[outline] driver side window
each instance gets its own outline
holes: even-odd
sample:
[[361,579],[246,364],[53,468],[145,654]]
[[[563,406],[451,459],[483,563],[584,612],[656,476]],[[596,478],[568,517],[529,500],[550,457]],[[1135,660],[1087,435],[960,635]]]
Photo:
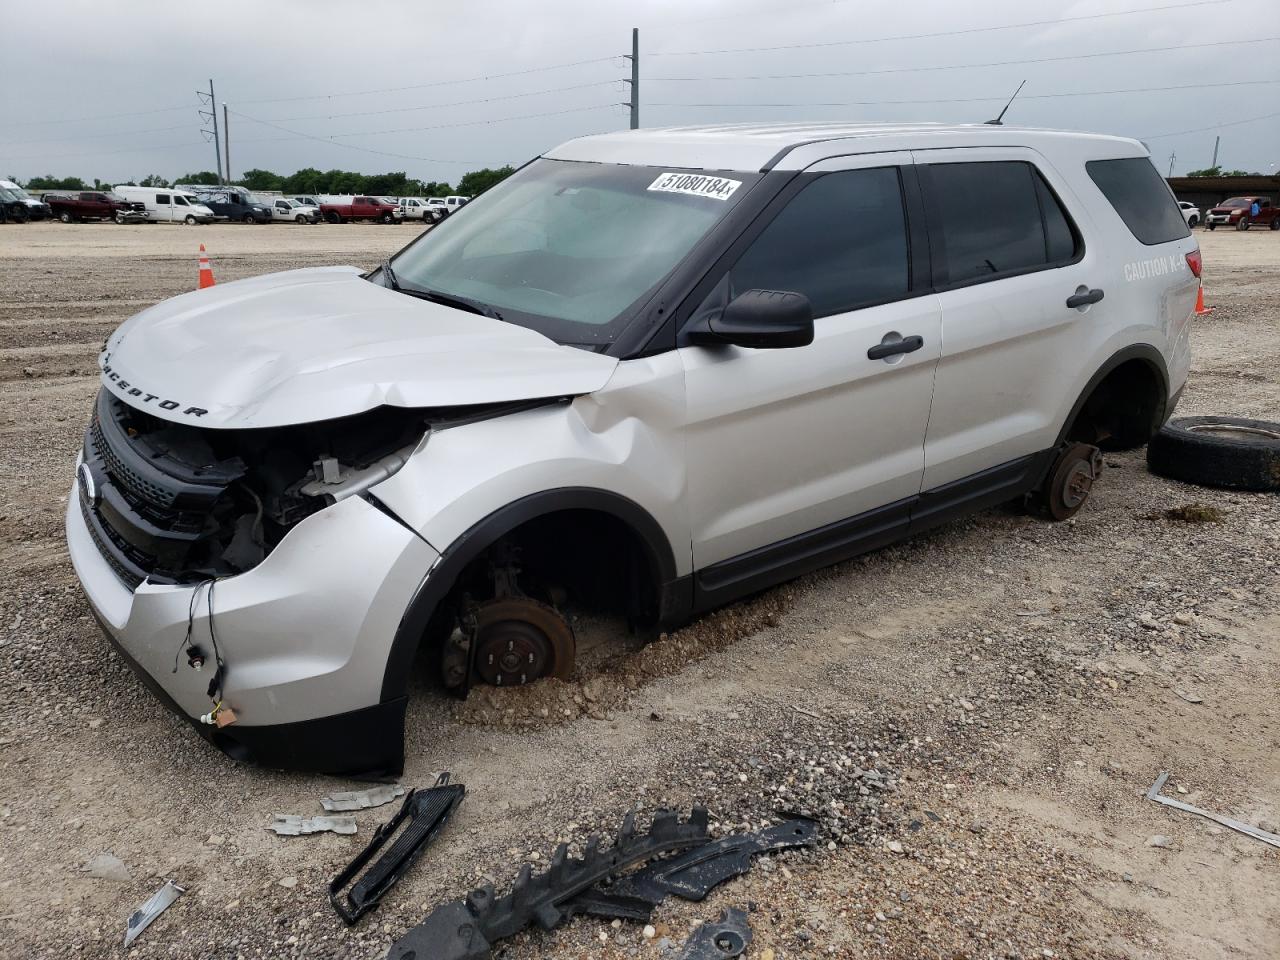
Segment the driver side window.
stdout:
[[797,292],[809,297],[815,319],[907,296],[910,284],[907,226],[899,173],[896,166],[835,172],[820,175],[796,194],[739,258],[697,313],[720,308],[746,290],[761,289]]

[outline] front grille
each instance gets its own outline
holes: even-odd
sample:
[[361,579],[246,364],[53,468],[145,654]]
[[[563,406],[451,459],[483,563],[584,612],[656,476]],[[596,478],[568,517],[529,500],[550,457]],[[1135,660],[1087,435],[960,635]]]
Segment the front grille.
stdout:
[[[81,509],[96,546],[121,581],[132,590],[145,578],[162,584],[210,576],[208,541],[219,529],[214,517],[221,499],[237,475],[235,465],[194,468],[153,445],[138,430],[164,430],[104,390],[100,393],[92,422],[85,436],[84,457],[98,493],[94,502],[82,488]],[[197,483],[193,478],[197,472],[212,474],[216,482]]]
[[95,415],[90,428],[92,445],[95,453],[101,458],[112,477],[125,491],[151,505],[164,508],[172,506],[177,494],[176,490],[163,488],[158,484],[148,480],[130,468],[116,452],[105,442],[99,416]]
[[121,558],[108,544],[106,534],[100,529],[96,512],[90,505],[83,489],[79,500],[83,518],[89,533],[99,552],[118,578],[131,590],[136,589],[146,577],[146,571],[129,566]]

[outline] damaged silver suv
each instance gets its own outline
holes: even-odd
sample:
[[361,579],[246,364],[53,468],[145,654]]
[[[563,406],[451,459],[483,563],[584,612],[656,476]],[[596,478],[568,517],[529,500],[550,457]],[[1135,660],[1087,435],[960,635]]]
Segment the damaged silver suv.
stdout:
[[419,661],[453,691],[571,674],[576,642],[567,609],[600,608],[641,625],[668,625],[781,581],[999,502],[1029,495],[1058,520],[1078,511],[1097,475],[1099,447],[1140,445],[1169,416],[1184,382],[1201,258],[1174,199],[1136,141],[998,126],[784,126],[662,129],[582,138],[538,158],[368,274],[351,267],[294,270],[189,293],[139,313],[111,335],[100,358],[102,383],[69,500],[67,535],[73,564],[105,633],[161,698],[231,756],[350,775],[399,772],[409,676]]

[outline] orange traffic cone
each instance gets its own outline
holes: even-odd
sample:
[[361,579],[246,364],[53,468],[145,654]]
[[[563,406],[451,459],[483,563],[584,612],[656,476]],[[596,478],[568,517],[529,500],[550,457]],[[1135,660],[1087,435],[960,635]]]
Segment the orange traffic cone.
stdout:
[[1213,307],[1205,307],[1203,292],[1203,286],[1202,282],[1198,288],[1197,299],[1195,309],[1195,315],[1199,316],[1209,314],[1213,312]]
[[199,270],[198,289],[204,289],[215,285],[215,281],[208,256],[206,252],[204,244],[200,244]]

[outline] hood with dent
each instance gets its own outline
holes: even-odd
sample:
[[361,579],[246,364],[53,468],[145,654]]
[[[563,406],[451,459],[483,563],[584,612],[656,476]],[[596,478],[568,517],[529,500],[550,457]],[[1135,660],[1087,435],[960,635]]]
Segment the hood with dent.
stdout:
[[106,387],[133,406],[175,422],[223,428],[268,427],[332,419],[385,405],[412,408],[471,405],[592,393],[606,385],[616,366],[616,359],[559,344],[527,328],[418,299],[366,281],[354,267],[301,269],[229,283],[179,296],[136,314],[111,335],[99,360]]

